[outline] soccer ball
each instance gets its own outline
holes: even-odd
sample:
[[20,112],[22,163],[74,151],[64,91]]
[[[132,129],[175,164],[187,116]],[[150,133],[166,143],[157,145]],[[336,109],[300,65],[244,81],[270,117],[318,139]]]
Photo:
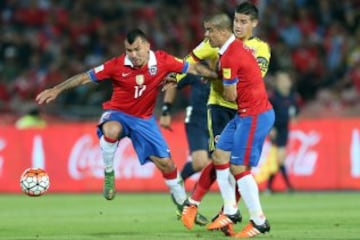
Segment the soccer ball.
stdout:
[[40,196],[44,194],[49,188],[50,184],[50,180],[48,175],[46,171],[40,168],[27,168],[22,174],[20,178],[20,185],[23,192],[29,196]]

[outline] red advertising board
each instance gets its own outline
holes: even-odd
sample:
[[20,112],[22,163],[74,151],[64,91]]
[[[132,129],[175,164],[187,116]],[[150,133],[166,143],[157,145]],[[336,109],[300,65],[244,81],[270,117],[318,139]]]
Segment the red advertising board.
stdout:
[[[95,130],[96,123],[79,123],[75,124],[67,124],[51,125],[44,129],[18,130],[10,126],[0,126],[0,192],[20,192],[19,183],[19,178],[23,170],[30,167],[43,167],[48,172],[51,180],[50,192],[86,192],[101,191],[103,182],[103,166],[102,159]],[[329,119],[327,120],[302,120],[292,126],[286,164],[291,180],[297,190],[323,190],[360,189],[360,119]],[[167,188],[159,171],[151,163],[141,166],[129,140],[124,138],[119,144],[114,163],[116,174],[116,183],[118,191],[166,191]],[[180,169],[188,158],[188,150],[183,123],[179,121],[173,123],[173,132],[162,130],[170,146],[172,156],[178,167]],[[274,154],[275,150],[267,140],[264,146],[260,165],[253,172],[262,189],[266,179],[274,167]],[[186,186],[189,191],[195,182],[196,176],[187,181]],[[280,190],[284,187],[279,177],[275,181],[275,187]]]

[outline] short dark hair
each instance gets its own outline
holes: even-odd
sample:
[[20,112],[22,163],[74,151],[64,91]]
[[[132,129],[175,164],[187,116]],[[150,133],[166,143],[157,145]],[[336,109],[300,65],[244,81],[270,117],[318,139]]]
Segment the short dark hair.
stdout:
[[246,2],[239,4],[236,8],[235,12],[241,14],[250,15],[251,19],[258,19],[258,14],[259,16],[258,9],[254,4],[253,4],[249,2]]
[[231,31],[231,27],[232,25],[230,17],[227,14],[223,13],[218,13],[220,14],[215,14],[207,16],[205,18],[204,22],[212,23],[214,26],[215,27],[219,29],[227,29]]
[[147,38],[145,34],[142,30],[138,29],[134,29],[130,31],[129,31],[126,36],[126,40],[129,44],[133,44],[137,38],[141,38],[143,40],[147,41]]

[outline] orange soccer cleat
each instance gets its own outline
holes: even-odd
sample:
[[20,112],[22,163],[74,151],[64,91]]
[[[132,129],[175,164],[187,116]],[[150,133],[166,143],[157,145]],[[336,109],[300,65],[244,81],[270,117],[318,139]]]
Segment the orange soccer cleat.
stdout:
[[235,235],[237,233],[234,230],[234,224],[230,224],[226,226],[219,229],[224,233],[225,236],[227,236],[231,237]]
[[270,230],[270,225],[268,221],[266,220],[264,224],[258,225],[256,225],[251,219],[250,222],[238,233],[233,236],[235,238],[251,238],[263,233],[269,232]]
[[186,200],[183,206],[183,212],[182,210],[181,220],[186,228],[190,229],[190,231],[193,227],[198,213],[198,208],[196,205],[192,204],[190,204],[188,200]]
[[221,230],[224,232],[222,229],[226,229],[225,227],[229,226],[238,222],[241,222],[242,218],[242,217],[239,211],[238,212],[232,215],[220,214],[218,216],[213,222],[208,225],[207,229],[210,230]]

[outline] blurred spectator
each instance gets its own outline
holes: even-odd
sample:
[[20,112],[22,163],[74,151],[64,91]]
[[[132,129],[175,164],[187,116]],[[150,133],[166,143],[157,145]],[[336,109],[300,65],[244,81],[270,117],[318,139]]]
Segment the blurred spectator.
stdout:
[[[12,107],[22,103],[26,105],[32,102],[38,90],[54,85],[60,80],[70,76],[75,72],[86,70],[123,51],[121,43],[128,28],[141,27],[150,38],[153,49],[165,49],[176,56],[183,56],[199,43],[204,33],[202,23],[204,16],[214,12],[225,12],[231,14],[235,6],[245,0],[202,0],[198,1],[142,0],[137,1],[123,0],[92,1],[88,0],[71,1],[65,0],[5,0],[0,2],[0,112],[11,111],[17,115],[21,109]],[[294,72],[295,90],[304,98],[305,110],[301,112],[306,115],[306,109],[321,108],[327,109],[329,105],[324,103],[323,96],[333,96],[331,101],[347,109],[338,114],[359,114],[359,65],[357,61],[360,49],[360,0],[321,0],[317,1],[307,0],[250,0],[259,5],[261,22],[256,34],[269,43],[273,52],[270,64],[269,75],[273,74],[280,69]],[[70,107],[79,108],[78,119],[87,118],[92,114],[97,117],[98,112],[91,111],[85,115],[79,105],[85,101],[95,103],[109,95],[109,87],[91,90],[89,94],[84,95],[82,90],[69,91],[67,96],[54,104],[60,105],[69,104],[68,99],[72,99]],[[61,117],[63,113],[51,112]]]
[[267,189],[269,192],[273,192],[273,182],[277,174],[280,173],[283,178],[286,185],[288,191],[294,191],[293,187],[288,177],[287,170],[285,165],[285,161],[287,156],[287,146],[289,131],[290,124],[295,120],[299,110],[299,106],[297,96],[293,89],[293,81],[289,73],[280,71],[275,74],[273,91],[269,95],[270,101],[273,106],[275,113],[275,122],[273,127],[269,135],[272,143],[276,148],[275,162],[276,167],[269,177],[267,184]]
[[288,14],[284,14],[286,15],[283,15],[282,24],[281,22],[282,25],[279,29],[279,34],[280,38],[284,41],[287,46],[288,47],[293,48],[298,47],[300,43],[303,36],[298,26],[294,21],[292,16]]
[[39,128],[43,128],[46,127],[46,121],[41,117],[39,109],[35,107],[31,108],[26,114],[21,117],[16,121],[15,125],[17,129]]

